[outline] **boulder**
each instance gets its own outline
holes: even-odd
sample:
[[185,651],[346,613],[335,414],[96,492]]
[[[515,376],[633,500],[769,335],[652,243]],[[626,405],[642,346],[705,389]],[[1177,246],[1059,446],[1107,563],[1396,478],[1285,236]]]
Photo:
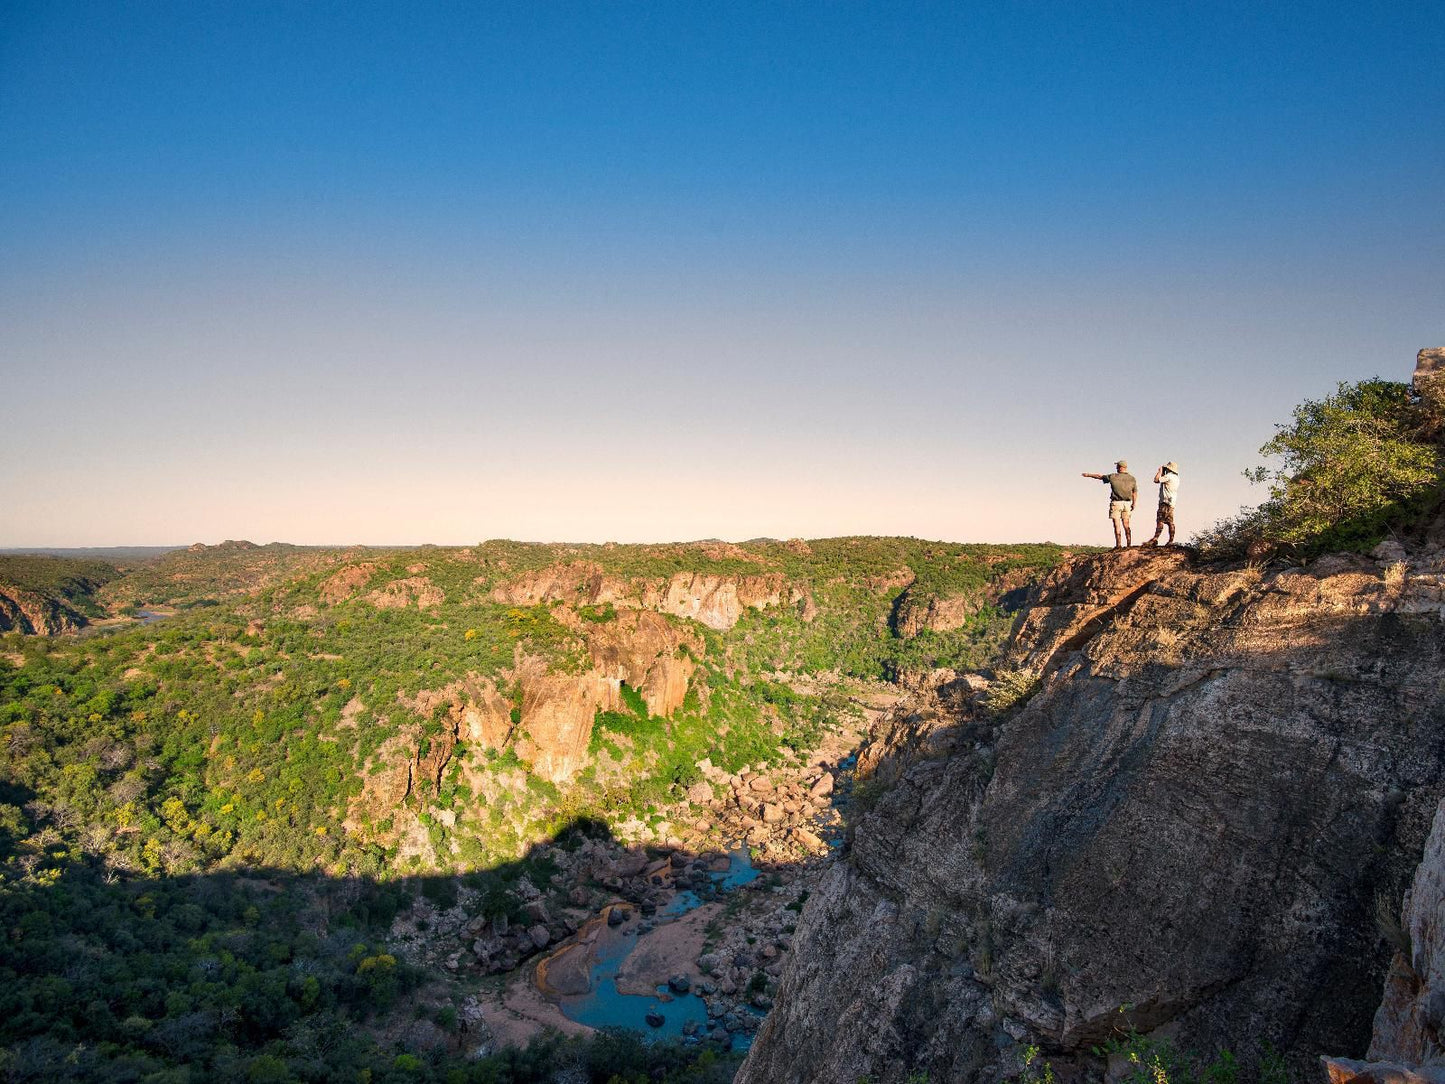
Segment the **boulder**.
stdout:
[[821,838],[807,829],[799,827],[794,829],[792,833],[793,840],[809,851],[815,853],[824,850],[826,846]]
[[700,781],[688,787],[686,791],[686,796],[689,802],[698,805],[709,803],[713,797],[712,785],[705,781]]

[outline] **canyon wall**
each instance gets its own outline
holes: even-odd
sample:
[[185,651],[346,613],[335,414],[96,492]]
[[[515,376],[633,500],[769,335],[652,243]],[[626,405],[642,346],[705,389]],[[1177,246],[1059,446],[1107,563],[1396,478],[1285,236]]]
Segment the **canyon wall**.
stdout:
[[861,783],[849,849],[806,905],[775,1006],[738,1078],[740,1084],[874,1081],[993,1081],[1019,1073],[1025,1047],[1037,1044],[1061,1075],[1104,1068],[1090,1048],[1130,1028],[1170,1035],[1178,1046],[1207,1054],[1229,1047],[1249,1069],[1267,1043],[1285,1054],[1296,1079],[1317,1073],[1318,1053],[1364,1054],[1391,953],[1375,919],[1379,900],[1398,901],[1417,865],[1445,779],[1442,610],[1445,557],[1381,551],[1380,559],[1329,557],[1303,569],[1196,569],[1182,551],[1137,550],[1069,560],[1037,587],[992,682],[971,676],[923,690],[881,722],[859,763],[874,777]]
[[75,631],[89,623],[87,618],[62,599],[31,590],[0,584],[0,632],[8,631],[51,636]]

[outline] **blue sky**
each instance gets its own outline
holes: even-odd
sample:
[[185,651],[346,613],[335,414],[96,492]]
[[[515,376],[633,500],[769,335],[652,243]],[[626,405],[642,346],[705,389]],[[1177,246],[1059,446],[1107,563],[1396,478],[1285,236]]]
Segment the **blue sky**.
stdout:
[[0,13],[0,407],[10,441],[0,460],[0,545],[159,543],[241,537],[309,542],[469,542],[488,537],[612,540],[890,533],[977,540],[1102,541],[1109,532],[1100,493],[1077,476],[1126,455],[1143,476],[1167,458],[1185,464],[1180,517],[1186,533],[1257,497],[1238,474],[1294,404],[1347,378],[1407,377],[1417,348],[1445,343],[1445,82],[1438,77],[1445,13],[1441,4],[1008,3],[992,4],[9,4]]

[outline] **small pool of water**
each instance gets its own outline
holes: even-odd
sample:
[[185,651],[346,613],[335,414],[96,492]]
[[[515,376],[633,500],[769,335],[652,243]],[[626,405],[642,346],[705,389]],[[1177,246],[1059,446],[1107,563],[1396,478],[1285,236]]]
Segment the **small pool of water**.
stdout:
[[[591,990],[584,994],[560,998],[560,1008],[568,1018],[594,1028],[623,1028],[637,1031],[648,1037],[682,1038],[684,1026],[693,1021],[699,1036],[706,1031],[708,1015],[706,1003],[697,993],[671,994],[664,985],[655,996],[628,995],[617,990],[616,977],[623,962],[636,947],[639,938],[634,925],[626,931],[608,930],[603,932],[591,974]],[[729,869],[708,875],[719,893],[726,893],[752,881],[759,875],[744,849],[730,853]],[[695,909],[703,902],[695,891],[686,890],[676,894],[667,906],[658,911],[658,919],[665,923]],[[733,1036],[733,1048],[744,1049],[751,1043],[751,1034],[740,1033]],[[662,1016],[664,1023],[657,1027],[647,1023],[647,1015],[654,1012]]]
[[[729,867],[727,871],[707,874],[716,893],[725,894],[755,880],[760,872],[754,868],[746,850],[738,849],[729,853]],[[702,905],[705,901],[695,890],[687,889],[678,892],[658,913],[660,918],[676,917],[687,913]]]
[[[627,1028],[655,1036],[680,1037],[687,1022],[692,1020],[700,1031],[705,1028],[708,1015],[703,999],[693,994],[673,995],[667,1002],[660,996],[625,995],[616,988],[616,977],[620,966],[636,945],[638,938],[635,933],[615,935],[600,951],[591,973],[592,989],[588,993],[562,999],[560,1008],[568,1018],[594,1028]],[[652,1012],[660,1013],[665,1023],[660,1027],[652,1027],[645,1018]],[[666,993],[666,987],[660,987],[657,994]]]

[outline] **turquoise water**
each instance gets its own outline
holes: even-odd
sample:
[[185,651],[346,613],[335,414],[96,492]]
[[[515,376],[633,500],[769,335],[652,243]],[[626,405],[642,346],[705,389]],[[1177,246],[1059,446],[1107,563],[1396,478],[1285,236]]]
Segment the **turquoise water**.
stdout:
[[[705,1001],[694,993],[670,995],[671,1000],[663,1000],[668,988],[660,987],[657,996],[624,995],[616,988],[616,977],[621,964],[636,946],[639,937],[633,925],[626,930],[604,930],[591,975],[592,988],[588,993],[560,999],[560,1008],[568,1018],[594,1028],[623,1028],[638,1031],[646,1036],[676,1038],[682,1036],[684,1025],[692,1020],[701,1034],[706,1028],[708,1014]],[[753,880],[759,875],[744,850],[731,853],[728,871],[708,875],[720,892],[729,892]],[[659,919],[665,921],[687,913],[703,903],[695,892],[687,890],[679,893],[657,914]],[[665,1019],[662,1027],[653,1027],[645,1020],[649,1012],[657,1012]],[[750,1034],[733,1035],[735,1048],[745,1048],[751,1041]]]
[[[707,874],[718,892],[726,893],[753,881],[760,875],[753,866],[746,851],[740,849],[729,853],[729,869],[725,872]],[[660,918],[681,916],[697,908],[703,901],[694,890],[689,889],[678,892],[669,903],[657,912]]]
[[[623,961],[635,946],[638,938],[635,932],[615,935],[599,952],[591,973],[592,988],[589,993],[561,999],[561,1009],[568,1018],[594,1028],[610,1027],[637,1030],[650,1035],[681,1037],[685,1023],[692,1019],[700,1029],[706,1026],[707,1008],[702,999],[692,994],[672,995],[672,1001],[664,1002],[662,998],[623,994],[616,987],[616,975]],[[666,1022],[656,1029],[647,1023],[646,1015],[654,1011],[660,1013]]]

